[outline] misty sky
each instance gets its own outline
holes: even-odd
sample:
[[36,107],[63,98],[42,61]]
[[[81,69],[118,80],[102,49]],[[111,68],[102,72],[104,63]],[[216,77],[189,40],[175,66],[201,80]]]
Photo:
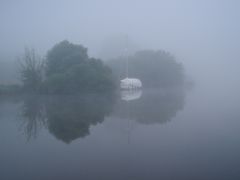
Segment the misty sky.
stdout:
[[[123,37],[127,34],[130,40],[136,49],[163,49],[169,51],[175,55],[179,60],[185,64],[186,68],[190,73],[194,72],[208,76],[212,74],[215,78],[231,73],[237,73],[239,65],[240,29],[239,18],[240,20],[240,1],[236,0],[131,0],[123,0],[119,1],[111,0],[43,0],[39,1],[31,0],[0,0],[0,55],[1,59],[12,59],[7,57],[14,57],[23,52],[25,46],[33,47],[42,55],[57,42],[66,39],[74,43],[80,43],[87,47],[91,56],[105,58],[111,58],[111,53],[107,53],[106,49],[114,48]],[[211,72],[216,71],[215,75]]]

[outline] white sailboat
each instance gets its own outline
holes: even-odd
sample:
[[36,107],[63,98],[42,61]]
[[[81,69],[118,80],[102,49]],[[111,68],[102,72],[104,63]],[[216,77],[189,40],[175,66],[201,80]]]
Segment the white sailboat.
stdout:
[[134,78],[129,78],[128,75],[128,58],[127,47],[126,50],[126,78],[125,78],[120,81],[120,85],[121,89],[130,90],[134,89],[138,89],[142,88],[142,83],[140,79]]
[[130,78],[126,77],[126,78],[121,80],[120,87],[123,89],[138,89],[142,87],[142,83],[139,79],[135,78]]

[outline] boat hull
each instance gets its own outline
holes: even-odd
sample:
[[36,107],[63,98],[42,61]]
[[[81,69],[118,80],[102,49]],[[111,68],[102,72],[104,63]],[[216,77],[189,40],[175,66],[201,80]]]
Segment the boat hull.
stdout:
[[138,89],[142,88],[142,83],[139,79],[135,78],[126,78],[122,80],[121,79],[120,85],[121,89]]

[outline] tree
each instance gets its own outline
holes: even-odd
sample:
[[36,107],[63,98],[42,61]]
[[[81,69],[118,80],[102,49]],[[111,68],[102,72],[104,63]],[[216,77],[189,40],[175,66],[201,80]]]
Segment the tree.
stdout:
[[46,65],[46,76],[49,77],[52,75],[60,73],[64,73],[74,66],[79,64],[88,60],[87,50],[88,49],[80,45],[70,43],[66,40],[65,40],[61,42],[56,44],[53,48],[49,50],[47,54]]
[[28,91],[34,92],[38,92],[40,91],[43,80],[44,63],[42,59],[36,55],[35,50],[26,48],[25,51],[24,55],[20,58],[19,63],[20,61],[20,68],[21,78],[23,85],[24,90],[30,92]]
[[[134,55],[129,57],[129,77],[139,78],[142,82],[144,87],[174,87],[183,85],[184,81],[184,72],[183,65],[177,62],[173,56],[169,53],[162,51],[144,50],[142,51],[137,51]],[[126,78],[126,59],[120,58],[106,62],[112,69],[115,74],[121,79]]]
[[99,59],[89,58],[87,52],[87,48],[80,45],[70,43],[66,40],[57,44],[48,52],[46,62],[46,86],[49,93],[57,93],[72,94],[80,92],[107,92],[112,91],[115,87],[115,83],[113,75],[110,68],[103,64],[103,62]]

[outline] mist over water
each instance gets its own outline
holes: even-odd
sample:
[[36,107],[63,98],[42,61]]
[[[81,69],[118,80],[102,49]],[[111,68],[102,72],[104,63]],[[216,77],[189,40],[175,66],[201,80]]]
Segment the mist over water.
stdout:
[[[238,21],[240,17],[240,2],[236,0],[204,0],[200,1],[190,0],[168,0],[128,1],[94,0],[82,1],[72,0],[68,1],[46,0],[38,1],[22,0],[24,1],[2,0],[0,4],[0,141],[0,179],[6,180],[17,179],[170,179],[239,179],[240,149],[240,111],[240,78],[239,69],[240,25]],[[25,47],[34,48],[37,55],[45,60],[51,59],[49,54],[54,46],[64,43],[71,46],[80,45],[87,48],[86,59],[90,59],[97,64],[98,57],[113,70],[117,82],[125,76],[126,46],[129,60],[129,75],[144,81],[142,90],[127,92],[118,90],[114,93],[94,92],[86,89],[76,94],[43,94],[24,93],[16,95],[1,96],[1,87],[6,85],[21,84],[18,59],[24,54]],[[153,64],[155,54],[167,52],[175,59],[172,63]],[[86,64],[67,76],[83,77],[81,69],[87,68],[91,72],[95,72]],[[150,53],[150,57],[139,61],[144,53]],[[96,65],[96,69],[100,72],[103,66]],[[42,92],[49,92],[45,85]],[[155,73],[160,84],[153,78]],[[69,82],[70,92],[73,86]],[[100,77],[96,74],[93,78]]]

